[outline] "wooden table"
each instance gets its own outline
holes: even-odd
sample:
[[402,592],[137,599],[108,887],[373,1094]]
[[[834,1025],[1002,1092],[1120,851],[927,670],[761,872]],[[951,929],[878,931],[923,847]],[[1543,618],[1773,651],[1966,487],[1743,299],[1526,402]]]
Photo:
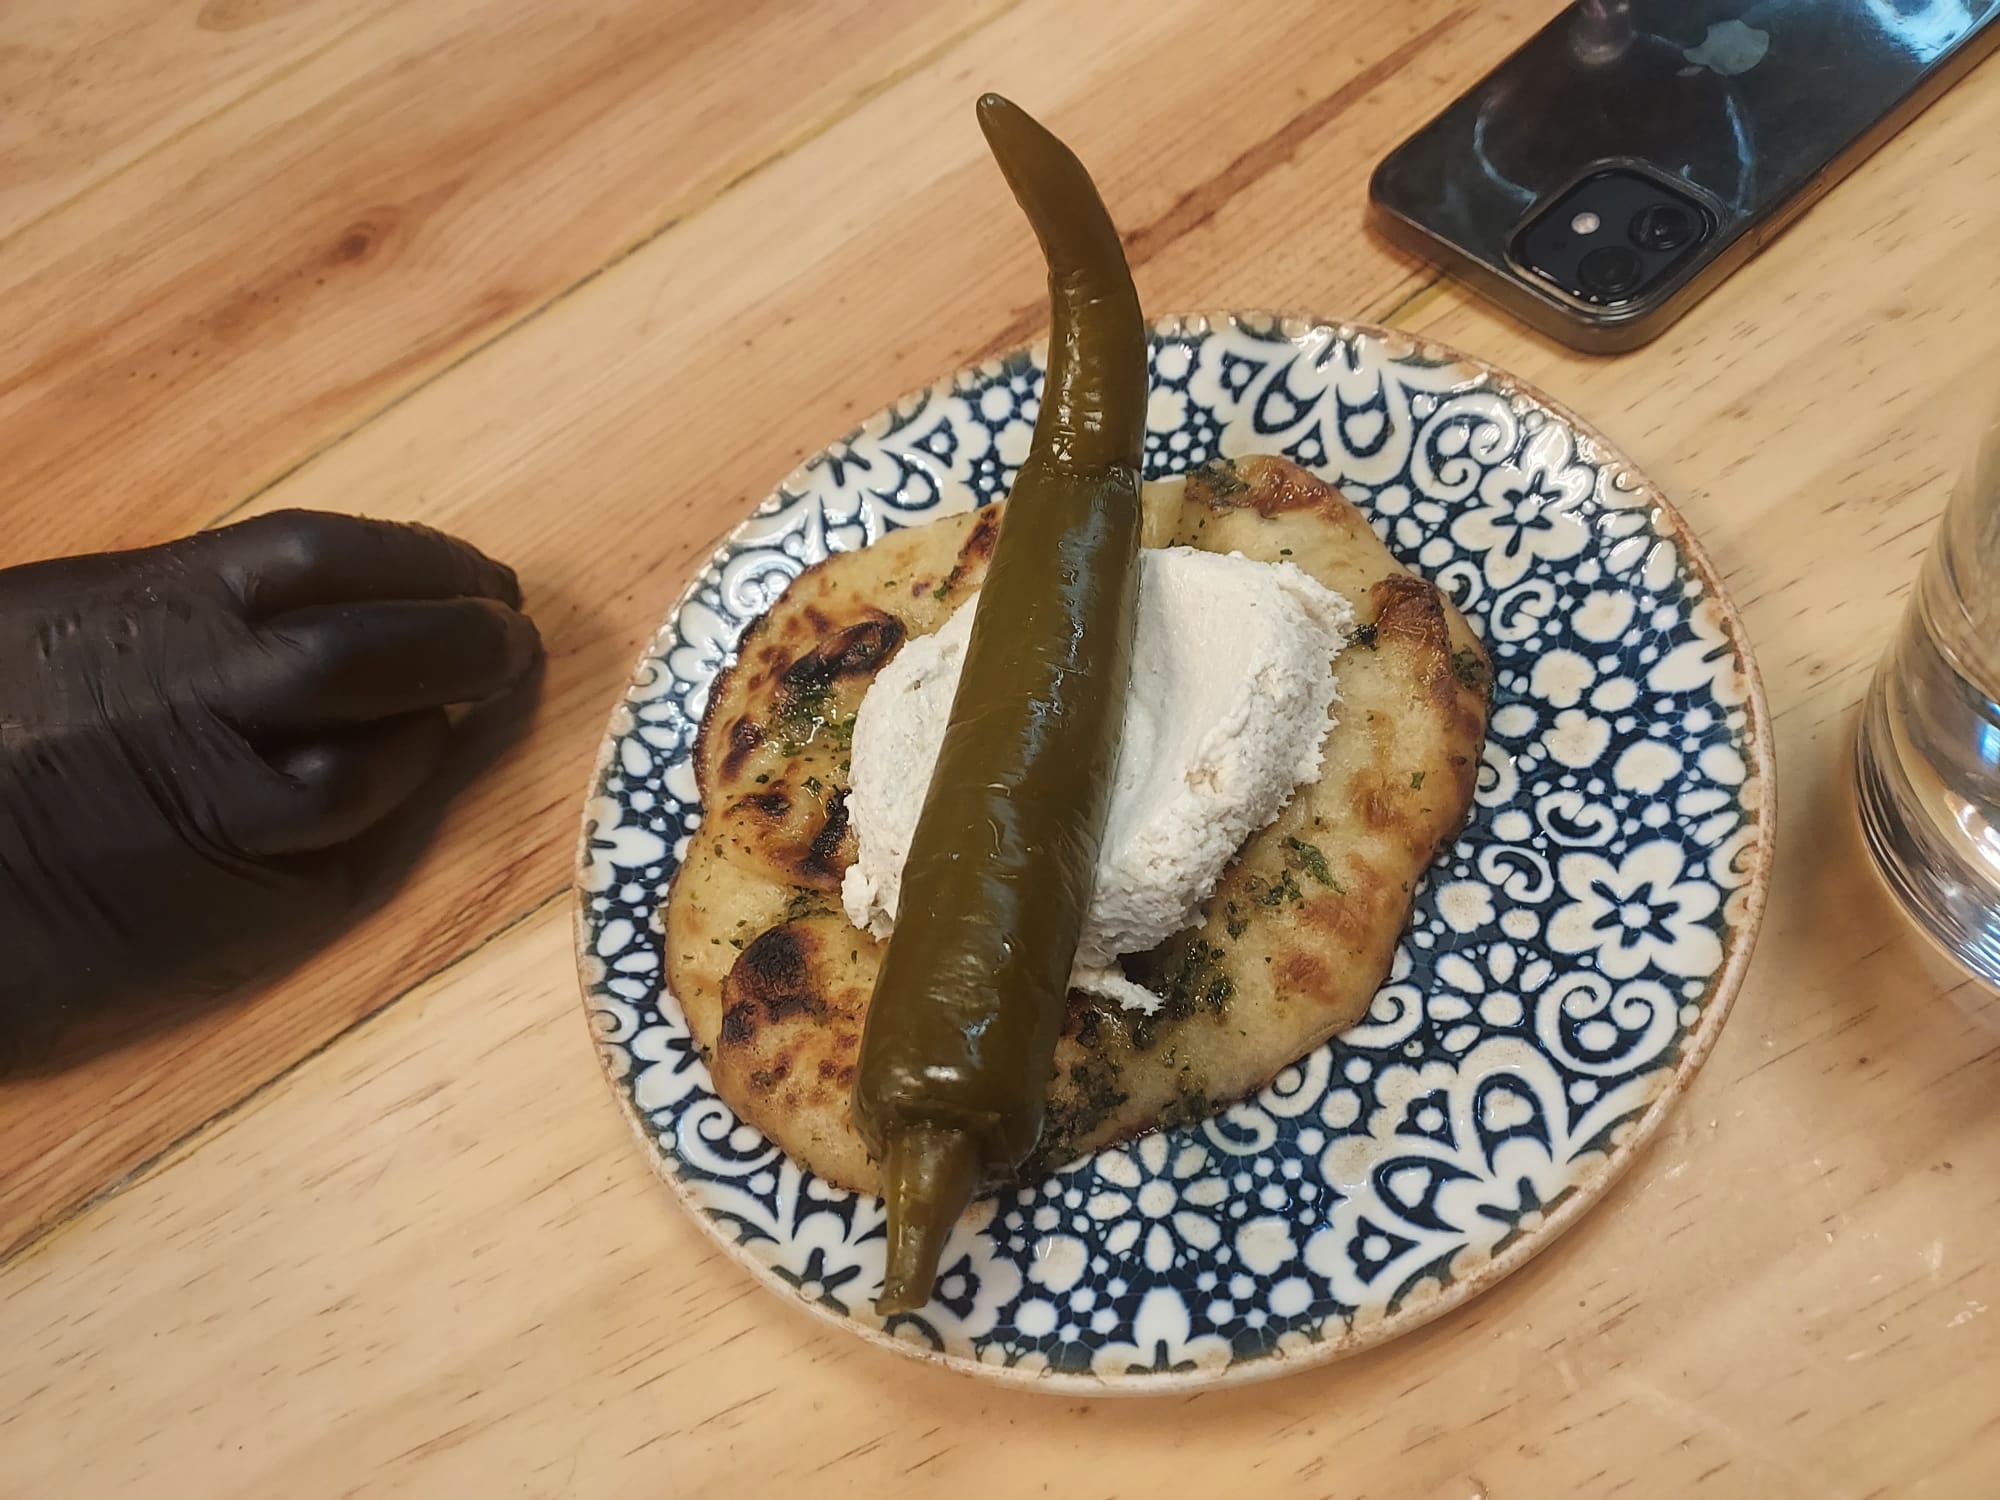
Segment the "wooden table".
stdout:
[[[332,506],[447,526],[519,565],[552,652],[550,680],[527,742],[456,808],[433,854],[393,906],[274,991],[66,1074],[0,1093],[0,1495],[893,1494],[1136,1496],[1992,1495],[2000,1466],[2000,1016],[1911,935],[1863,862],[1847,787],[1853,715],[2000,364],[2000,67],[1989,63],[1656,346],[1606,362],[1536,339],[1361,230],[1366,173],[1394,142],[1544,20],[1554,2],[840,0],[836,3],[484,0],[13,0],[0,20],[0,561],[135,543],[280,505]],[[1290,305],[1422,331],[1512,368],[1597,422],[1676,498],[1727,577],[1762,663],[1780,744],[1780,858],[1760,951],[1724,1039],[1662,1138],[1577,1233],[1461,1313],[1366,1357],[1276,1383],[1162,1402],[1070,1402],[994,1389],[881,1354],[787,1309],[709,1245],[650,1175],[599,1079],[570,961],[568,868],[587,767],[631,659],[700,557],[795,460],[902,390],[1036,329],[1040,276],[975,130],[969,102],[986,86],[1010,91],[1082,148],[1120,218],[1149,309]]]

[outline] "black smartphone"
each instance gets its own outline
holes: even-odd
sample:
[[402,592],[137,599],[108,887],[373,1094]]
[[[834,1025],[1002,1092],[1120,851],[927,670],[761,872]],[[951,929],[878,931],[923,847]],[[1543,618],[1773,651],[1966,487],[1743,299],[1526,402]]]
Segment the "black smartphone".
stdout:
[[2000,0],[1584,0],[1566,10],[1380,164],[1370,184],[1372,215],[1385,234],[1458,275],[1528,323],[1576,347],[1600,353],[1633,348],[1658,334],[2000,43]]

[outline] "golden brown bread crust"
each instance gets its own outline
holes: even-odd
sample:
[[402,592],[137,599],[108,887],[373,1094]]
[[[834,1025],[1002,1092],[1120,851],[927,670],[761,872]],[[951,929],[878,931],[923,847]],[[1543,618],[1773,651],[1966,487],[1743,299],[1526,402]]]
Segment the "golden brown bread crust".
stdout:
[[716,679],[696,742],[694,762],[706,820],[724,839],[731,858],[788,885],[835,893],[856,852],[844,805],[853,717],[869,684],[908,636],[933,632],[981,585],[1000,519],[992,508],[887,536],[862,552],[839,555],[805,571],[773,609],[752,623],[739,646],[737,663]]
[[872,990],[878,954],[872,941],[865,959],[843,914],[819,914],[773,926],[746,946],[723,982],[718,1039],[711,1066],[717,1089],[738,1115],[834,1181],[872,1180],[872,1165],[847,1119],[862,1022]]
[[[1074,994],[1050,1089],[1048,1118],[1031,1172],[1158,1125],[1199,1119],[1261,1087],[1291,1062],[1359,1019],[1387,971],[1421,873],[1470,812],[1487,712],[1488,659],[1467,624],[1431,584],[1400,569],[1351,503],[1322,481],[1280,458],[1249,458],[1146,489],[1147,545],[1185,545],[1295,564],[1354,601],[1363,630],[1339,662],[1340,698],[1321,776],[1245,846],[1208,905],[1203,925],[1126,964],[1130,973],[1169,1002],[1150,1018],[1097,998]],[[848,1084],[881,946],[845,922],[836,892],[854,851],[843,808],[852,716],[873,677],[907,638],[935,631],[980,583],[1000,518],[995,507],[897,534],[808,570],[744,638],[738,665],[717,681],[695,755],[705,821],[669,896],[666,919],[669,988],[679,997],[725,1102],[795,1158],[837,1185],[873,1192],[877,1176],[848,1119]]]

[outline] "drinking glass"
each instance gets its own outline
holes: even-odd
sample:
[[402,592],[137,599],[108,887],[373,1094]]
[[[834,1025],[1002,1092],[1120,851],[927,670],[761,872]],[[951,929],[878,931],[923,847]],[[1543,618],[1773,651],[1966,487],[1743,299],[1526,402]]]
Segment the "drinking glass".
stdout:
[[1871,684],[1857,736],[1856,765],[1861,821],[1868,844],[1890,886],[1919,926],[1986,983],[2000,989],[2000,415],[1995,415],[1953,493],[1902,624]]

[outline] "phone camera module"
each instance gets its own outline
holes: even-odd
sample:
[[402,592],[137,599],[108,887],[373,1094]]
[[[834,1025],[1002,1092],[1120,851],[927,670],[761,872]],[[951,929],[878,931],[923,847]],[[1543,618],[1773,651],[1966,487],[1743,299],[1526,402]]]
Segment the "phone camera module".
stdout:
[[1633,244],[1643,249],[1663,253],[1679,250],[1691,242],[1697,235],[1697,224],[1687,211],[1673,203],[1661,202],[1643,207],[1630,221],[1628,234]]
[[1537,207],[1511,241],[1509,254],[1515,264],[1574,300],[1621,312],[1656,297],[1672,286],[1715,233],[1715,218],[1680,181],[1636,163],[1608,163]]
[[1628,297],[1646,278],[1645,264],[1636,252],[1623,246],[1607,245],[1593,249],[1583,256],[1577,266],[1578,278],[1584,291],[1599,300],[1610,302]]

